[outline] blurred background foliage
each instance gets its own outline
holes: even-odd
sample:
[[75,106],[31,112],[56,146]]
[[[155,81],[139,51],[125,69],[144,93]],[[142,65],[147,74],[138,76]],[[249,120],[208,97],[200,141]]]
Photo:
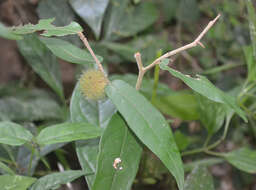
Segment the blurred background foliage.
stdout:
[[[219,12],[222,16],[219,21],[206,35],[202,40],[206,48],[197,47],[173,57],[172,67],[187,74],[193,75],[200,74],[205,75],[218,87],[224,91],[236,97],[238,103],[247,114],[249,122],[245,123],[235,115],[230,122],[230,129],[226,141],[218,146],[217,150],[221,152],[228,152],[242,146],[251,146],[255,151],[256,129],[256,72],[255,59],[256,41],[255,32],[256,16],[251,8],[248,12],[245,0],[120,0],[18,0],[0,0],[0,36],[3,32],[2,25],[10,26],[31,23],[37,23],[39,19],[55,17],[54,25],[63,26],[75,20],[82,26],[95,52],[104,58],[103,63],[112,79],[120,78],[135,86],[138,71],[134,56],[134,52],[141,52],[144,65],[150,64],[159,55],[158,51],[166,52],[193,41],[202,30]],[[18,43],[0,37],[0,120],[9,120],[21,123],[35,133],[46,126],[63,121],[69,120],[69,112],[66,105],[69,101],[76,82],[84,66],[71,64],[53,55],[49,49],[51,49],[44,40],[31,35]],[[181,151],[201,147],[208,132],[214,142],[222,136],[225,118],[227,117],[226,108],[196,94],[189,89],[179,80],[161,71],[157,94],[153,103],[169,120],[173,128],[176,141]],[[210,166],[210,171],[213,176],[216,189],[225,190],[256,190],[256,177],[240,171],[238,169],[249,172],[247,168],[232,167],[220,159],[210,158],[204,154],[198,154],[184,157],[185,171],[190,171],[194,163],[198,162]],[[134,189],[175,189],[175,181],[153,154],[146,150],[143,155],[139,172],[134,185]],[[40,152],[40,158],[33,158],[33,170],[36,176],[41,176],[53,170],[58,170],[56,162],[62,163],[66,169],[70,168],[75,169],[80,167],[72,145],[58,144],[44,147]],[[0,161],[6,162],[20,174],[26,173],[31,152],[25,147],[15,148],[0,145]],[[150,101],[152,97],[154,72],[151,70],[144,79],[141,91]],[[82,43],[76,35],[58,38],[69,42],[78,47],[82,48]],[[77,186],[85,185],[82,180],[77,180]],[[232,160],[232,155],[226,156]],[[48,88],[46,82],[53,90]]]

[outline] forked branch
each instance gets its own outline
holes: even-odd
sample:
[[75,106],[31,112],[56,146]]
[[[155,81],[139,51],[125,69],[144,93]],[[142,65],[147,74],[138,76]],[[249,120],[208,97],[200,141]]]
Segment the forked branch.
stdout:
[[137,58],[139,57],[140,59],[141,54],[137,52],[135,55],[135,56],[139,70],[139,73],[136,85],[136,89],[139,90],[145,73],[147,71],[156,65],[160,63],[160,61],[164,59],[165,58],[167,58],[184,51],[193,47],[195,47],[199,45],[204,48],[206,47],[200,42],[203,37],[217,21],[221,15],[219,13],[218,15],[214,20],[210,21],[203,31],[200,34],[193,42],[169,52],[158,58],[149,65],[145,67],[143,67],[143,65],[141,61],[142,60]]

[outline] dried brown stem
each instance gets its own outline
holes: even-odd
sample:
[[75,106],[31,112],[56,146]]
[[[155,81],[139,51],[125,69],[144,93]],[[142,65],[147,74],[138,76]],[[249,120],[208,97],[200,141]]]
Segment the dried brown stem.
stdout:
[[139,75],[137,79],[136,88],[136,90],[139,90],[141,86],[142,80],[144,76],[145,72],[142,62],[141,57],[141,55],[138,51],[136,54],[135,52],[135,56],[134,54],[138,67],[139,71]]
[[84,44],[85,46],[88,50],[92,56],[95,61],[97,65],[99,70],[104,73],[104,70],[100,62],[94,53],[92,49],[89,44],[88,40],[87,39],[83,34],[82,32],[79,32],[77,33],[81,40]]
[[[198,45],[199,45],[204,48],[206,47],[200,41],[203,37],[210,29],[216,22],[219,18],[221,16],[219,13],[218,15],[214,20],[210,21],[203,31],[200,34],[193,42],[186,45],[182,47],[176,49],[172,51],[168,52],[162,56],[158,58],[152,63],[146,67],[139,68],[139,75],[138,78],[136,86],[136,88],[138,91],[141,85],[142,80],[145,73],[147,71],[153,67],[157,64],[159,64],[161,60],[165,59],[166,58],[170,57],[174,55],[182,52],[193,47],[195,47]],[[138,66],[139,67],[139,65],[142,65],[141,61],[140,64],[137,59],[136,59]],[[141,55],[138,53],[136,53],[135,55],[135,59],[137,54]]]

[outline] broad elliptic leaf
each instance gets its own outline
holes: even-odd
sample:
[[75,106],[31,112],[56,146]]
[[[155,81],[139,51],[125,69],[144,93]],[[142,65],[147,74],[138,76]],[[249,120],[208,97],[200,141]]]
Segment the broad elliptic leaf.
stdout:
[[1,189],[4,190],[27,190],[36,180],[36,178],[28,177],[24,176],[12,175],[1,175],[0,178]]
[[23,26],[12,27],[12,29],[13,33],[18,34],[26,34],[33,33],[37,31],[43,31],[42,36],[48,36],[46,37],[57,36],[63,36],[67,35],[76,34],[83,31],[82,27],[77,23],[76,22],[72,22],[68,25],[67,26],[57,27],[51,24],[54,20],[54,18],[49,18],[51,19],[43,19],[39,20],[39,23],[35,25],[31,24],[27,24]]
[[0,143],[9,145],[18,146],[31,141],[33,137],[33,136],[29,131],[18,124],[12,122],[4,121],[5,122],[0,122]]
[[198,106],[198,105],[196,101],[195,95],[188,91],[178,91],[180,92],[175,92],[171,93],[168,95],[159,95],[155,101],[154,104],[161,112],[172,117],[179,118],[183,120],[195,120],[199,119]]
[[[105,128],[110,120],[112,116],[116,111],[116,109],[111,100],[107,99],[100,101],[89,101],[82,95],[79,84],[78,82],[73,92],[71,100],[70,107],[71,118],[72,122],[88,122],[98,127]],[[96,173],[96,164],[98,152],[99,144],[99,139],[93,139],[89,140],[80,141],[76,142],[76,150],[80,165],[85,172],[90,173]],[[91,188],[94,180],[95,175],[85,176],[89,187]]]
[[234,151],[230,152],[226,154],[224,154],[224,158],[235,167],[245,172],[255,174],[256,172],[256,151],[251,149],[247,148],[244,147]]
[[[95,62],[92,56],[84,50],[81,49],[77,47],[66,41],[60,39],[54,38],[43,38],[44,37],[40,38],[41,43],[42,41],[51,51],[51,52],[59,58],[69,62],[71,63],[84,64],[91,64]],[[97,57],[101,63],[103,61],[102,57],[98,56]]]
[[200,165],[197,165],[188,176],[185,183],[184,190],[214,190],[215,188],[214,189],[213,179],[211,175],[207,169],[207,168]]
[[[139,143],[134,135],[130,130],[123,119],[119,114],[115,114],[104,131],[100,141],[99,153],[97,161],[97,167],[96,174],[92,190],[100,190],[104,189],[119,190],[130,190],[132,184],[137,172],[141,156],[142,151],[142,147]],[[120,162],[113,166],[116,159],[120,159]]]
[[109,84],[106,88],[106,92],[108,96],[113,102],[126,121],[128,125],[139,139],[160,159],[169,170],[175,178],[180,189],[183,189],[184,181],[184,172],[180,154],[178,148],[176,144],[171,130],[167,122],[160,112],[142,95],[132,87],[123,81],[119,80],[115,80]]
[[95,1],[87,0],[69,0],[70,3],[73,8],[78,15],[90,26],[94,33],[97,39],[100,37],[102,21],[103,20],[105,11],[109,2],[109,0],[93,0]]
[[221,103],[226,105],[228,107],[233,110],[242,118],[247,122],[247,120],[246,116],[244,112],[237,104],[235,98],[225,93],[213,85],[206,77],[199,75],[198,75],[194,78],[188,75],[183,74],[180,72],[173,69],[168,66],[169,61],[168,59],[164,59],[161,63],[160,65],[160,69],[169,71],[174,77],[176,77],[180,79],[187,85],[192,89],[198,93],[215,102]]
[[137,5],[128,5],[129,1],[125,0],[120,1],[118,0],[114,0],[110,1],[111,4],[107,15],[106,24],[106,29],[105,38],[108,40],[114,40],[135,35],[137,33],[144,30],[150,26],[157,20],[158,16],[158,12],[154,4],[150,2],[142,2]]
[[71,182],[76,179],[86,174],[84,173],[86,172],[79,170],[70,170],[68,171],[54,173],[44,176],[37,180],[33,185],[30,190],[50,190],[58,188],[61,185]]
[[40,77],[62,98],[64,98],[63,89],[61,82],[59,64],[57,61],[57,59],[48,49],[39,39],[36,35],[26,35],[28,36],[24,36],[24,40],[20,41],[18,41],[18,47],[22,55],[23,55],[27,62]]
[[0,24],[0,37],[12,40],[21,40],[23,37],[19,35],[13,33],[10,28],[9,28],[5,26],[1,23]]
[[89,123],[83,122],[79,123],[67,123],[59,124],[44,128],[39,134],[36,138],[37,142],[42,145],[53,144],[58,143],[69,142],[77,140],[83,140],[95,138],[99,137],[102,133],[101,129]]
[[225,104],[218,103],[211,100],[210,100],[204,96],[197,94],[196,99],[197,99],[199,116],[201,116],[199,118],[203,125],[207,130],[209,134],[209,135],[213,135],[215,133],[220,129],[223,124],[228,111],[228,109],[225,105]]

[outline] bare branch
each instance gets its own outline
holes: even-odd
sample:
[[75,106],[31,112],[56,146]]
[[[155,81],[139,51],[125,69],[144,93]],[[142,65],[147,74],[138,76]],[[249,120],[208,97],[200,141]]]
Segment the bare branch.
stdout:
[[162,59],[172,56],[186,50],[196,46],[199,45],[204,48],[204,46],[200,41],[203,37],[215,23],[219,18],[221,15],[219,14],[214,20],[210,21],[208,25],[206,27],[195,40],[191,43],[179,48],[169,52],[165,54],[157,59],[152,63],[143,69],[146,71],[150,69],[156,65],[157,64],[159,64]]
[[94,53],[91,47],[90,47],[89,43],[87,39],[83,34],[82,32],[79,32],[77,33],[80,38],[81,39],[85,46],[88,50],[92,56],[96,63],[100,71],[104,73],[104,70],[100,62]]
[[141,54],[138,52],[136,53],[135,53],[134,57],[135,57],[138,67],[139,71],[139,75],[137,79],[136,88],[138,90],[140,89],[143,77],[144,77],[145,72],[142,62],[141,58]]

